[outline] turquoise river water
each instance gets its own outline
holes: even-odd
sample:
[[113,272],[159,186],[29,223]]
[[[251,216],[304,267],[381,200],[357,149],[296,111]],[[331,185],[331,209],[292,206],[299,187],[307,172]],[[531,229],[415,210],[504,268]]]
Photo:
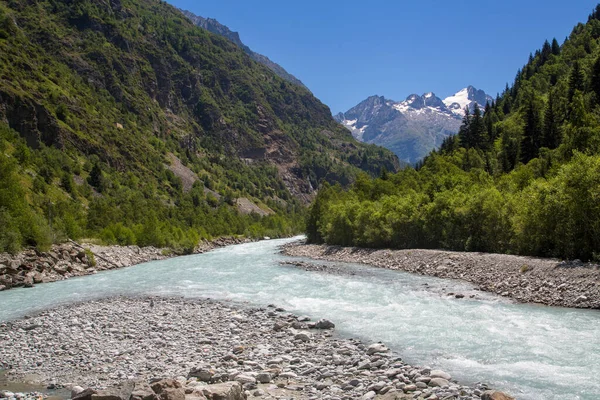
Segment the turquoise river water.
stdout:
[[[280,254],[277,247],[294,239],[259,242],[222,248],[208,253],[159,261],[38,286],[30,289],[15,289],[0,293],[0,321],[14,319],[45,308],[89,299],[121,295],[156,295],[210,298],[243,302],[259,306],[275,304],[291,312],[334,320],[338,334],[368,341],[383,341],[411,364],[441,368],[464,384],[484,382],[524,400],[600,400],[600,312],[512,303],[502,298],[477,292],[470,284],[353,264],[341,264],[349,273],[336,275],[305,271],[292,267],[281,266],[279,262],[291,259]],[[464,300],[446,296],[450,292],[467,294]]]

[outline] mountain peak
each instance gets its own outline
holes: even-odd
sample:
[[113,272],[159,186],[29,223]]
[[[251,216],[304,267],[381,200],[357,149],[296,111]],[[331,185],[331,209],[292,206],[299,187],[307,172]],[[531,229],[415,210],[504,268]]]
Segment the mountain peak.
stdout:
[[346,112],[337,114],[334,118],[351,131],[354,137],[361,141],[380,145],[393,151],[403,161],[413,164],[420,160],[433,149],[438,147],[446,137],[457,133],[461,124],[461,119],[464,114],[464,107],[468,106],[472,108],[476,104],[485,105],[485,101],[491,101],[491,97],[472,86],[468,86],[447,99],[443,100],[436,96],[434,92],[428,92],[422,95],[412,93],[403,101],[397,102],[381,96],[371,96]]
[[449,110],[451,110],[455,115],[464,116],[464,111],[467,106],[472,113],[476,104],[481,108],[483,108],[487,102],[492,102],[493,98],[485,93],[483,90],[477,89],[474,86],[470,85],[443,100],[443,102]]

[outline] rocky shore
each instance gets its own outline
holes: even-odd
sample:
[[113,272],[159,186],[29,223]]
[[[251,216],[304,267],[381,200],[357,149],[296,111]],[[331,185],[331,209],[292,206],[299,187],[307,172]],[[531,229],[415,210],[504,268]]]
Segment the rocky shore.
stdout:
[[[16,287],[31,287],[36,284],[50,282],[67,279],[71,277],[87,275],[101,271],[125,267],[151,261],[169,258],[177,255],[170,249],[161,249],[153,247],[123,246],[102,246],[91,244],[80,244],[73,242],[69,242],[59,245],[53,245],[49,252],[40,252],[34,249],[29,249],[14,255],[6,253],[0,253],[0,291]],[[209,241],[204,241],[195,249],[195,253],[202,253],[219,247],[250,242],[249,238],[225,237]]]
[[380,250],[322,245],[308,245],[301,242],[295,242],[283,247],[283,253],[289,256],[341,262],[361,263],[383,268],[445,278],[465,280],[474,284],[481,290],[508,297],[520,302],[528,302],[554,306],[600,309],[600,266],[593,264],[585,264],[578,260],[567,262],[557,260],[499,254],[457,252],[434,250]]
[[[333,322],[325,320],[311,322],[309,318],[293,315],[273,306],[265,308],[249,308],[242,305],[204,300],[190,300],[166,298],[112,298],[56,308],[19,320],[0,323],[0,369],[7,369],[6,376],[12,380],[33,380],[52,388],[65,387],[71,390],[73,398],[79,400],[182,400],[263,398],[268,399],[417,399],[508,400],[512,399],[499,392],[489,391],[485,383],[470,387],[459,385],[445,372],[429,368],[408,365],[381,343],[366,344],[356,340],[336,337]],[[17,398],[14,393],[0,392],[0,397]]]

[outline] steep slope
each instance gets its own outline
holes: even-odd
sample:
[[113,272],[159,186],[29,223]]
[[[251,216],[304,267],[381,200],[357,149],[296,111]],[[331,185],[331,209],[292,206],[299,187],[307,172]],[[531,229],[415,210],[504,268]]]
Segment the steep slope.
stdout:
[[372,96],[346,112],[336,115],[335,119],[347,127],[358,140],[379,145],[390,149],[403,161],[410,164],[415,164],[432,150],[438,148],[447,136],[457,134],[466,106],[472,111],[477,103],[483,106],[493,100],[482,91],[469,86],[449,98],[442,100],[430,92],[421,96],[414,94],[407,97],[405,101],[397,102],[377,96]]
[[242,49],[254,60],[266,66],[282,78],[289,82],[306,88],[306,86],[297,78],[288,72],[282,67],[268,58],[268,57],[253,51],[241,41],[239,34],[240,33],[231,31],[227,26],[223,25],[216,20],[211,18],[206,18],[198,16],[191,12],[186,10],[182,10],[182,13],[196,25],[211,32],[224,37],[237,45]]
[[[555,270],[584,265],[580,260],[600,261],[600,4],[584,23],[578,24],[564,43],[546,41],[541,49],[530,55],[527,64],[517,72],[514,82],[483,113],[477,112],[465,117],[458,135],[447,138],[439,149],[426,157],[417,170],[405,170],[395,175],[387,174],[376,180],[361,179],[348,193],[338,188],[322,189],[311,210],[307,228],[309,239],[316,242],[374,247],[425,248],[496,252],[572,259]],[[516,286],[523,286],[531,267],[524,264],[519,272],[523,278]],[[562,282],[583,283],[572,279],[565,273]],[[578,303],[585,301],[585,297],[569,299]],[[450,101],[456,104],[465,92]]]
[[[398,160],[386,150],[358,143],[331,118],[330,110],[303,88],[289,83],[254,61],[232,42],[193,25],[176,9],[166,3],[149,0],[116,0],[40,1],[14,0],[0,2],[0,184],[0,250],[24,244],[42,245],[66,237],[99,236],[110,242],[164,245],[183,242],[188,249],[199,236],[242,234],[277,236],[297,231],[301,205],[311,199],[321,179],[348,184],[362,170],[377,175],[382,167],[395,171]],[[238,213],[235,205],[240,197],[276,214],[263,217]]]

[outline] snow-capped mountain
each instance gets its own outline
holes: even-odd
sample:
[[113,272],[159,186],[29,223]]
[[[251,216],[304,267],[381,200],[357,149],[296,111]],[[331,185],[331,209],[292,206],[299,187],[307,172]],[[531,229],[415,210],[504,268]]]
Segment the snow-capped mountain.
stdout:
[[491,103],[493,101],[492,97],[488,95],[482,90],[477,89],[472,86],[469,86],[461,90],[452,96],[448,97],[442,101],[452,112],[462,117],[465,114],[464,109],[468,106],[470,111],[473,111],[475,104],[478,104],[482,110],[487,102]]
[[431,92],[422,95],[412,94],[403,101],[398,102],[379,96],[372,96],[346,112],[336,115],[335,119],[349,129],[355,138],[364,142],[376,144],[390,149],[398,156],[400,160],[412,164],[418,162],[432,150],[440,146],[444,138],[457,133],[461,124],[465,108],[469,107],[471,112],[478,103],[482,109],[487,101],[491,102],[492,98],[482,91],[470,86],[443,100]]

